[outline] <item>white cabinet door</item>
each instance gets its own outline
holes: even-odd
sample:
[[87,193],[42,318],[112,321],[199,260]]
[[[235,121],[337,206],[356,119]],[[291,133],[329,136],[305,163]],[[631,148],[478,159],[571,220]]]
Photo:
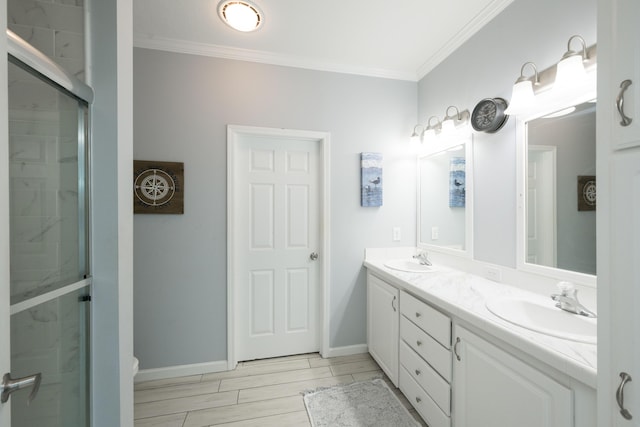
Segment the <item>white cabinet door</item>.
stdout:
[[467,330],[455,325],[454,348],[453,423],[456,427],[562,427],[573,426],[573,398],[571,390],[559,384],[540,372]]
[[394,384],[398,387],[399,321],[399,293],[398,289],[386,283],[372,274],[368,274],[367,281],[367,306],[368,346],[369,352]]
[[[640,422],[640,272],[637,266],[640,255],[640,24],[640,2],[636,0],[598,0],[598,106],[597,115],[598,253],[598,427],[639,426]],[[626,412],[622,411],[615,393],[621,385],[621,373],[629,374],[632,379],[618,394]],[[623,123],[618,100],[622,100],[622,112],[631,119],[631,123]],[[620,98],[621,84],[627,80],[631,83],[624,93],[624,98]]]

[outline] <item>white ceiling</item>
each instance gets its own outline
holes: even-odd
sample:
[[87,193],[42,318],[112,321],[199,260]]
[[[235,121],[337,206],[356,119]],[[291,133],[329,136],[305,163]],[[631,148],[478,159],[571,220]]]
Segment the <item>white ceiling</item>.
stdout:
[[313,69],[415,81],[419,80],[514,0],[389,0],[253,0],[263,10],[265,17],[264,24],[258,31],[247,33],[235,32],[219,20],[216,9],[220,0],[133,0],[134,45],[140,47]]

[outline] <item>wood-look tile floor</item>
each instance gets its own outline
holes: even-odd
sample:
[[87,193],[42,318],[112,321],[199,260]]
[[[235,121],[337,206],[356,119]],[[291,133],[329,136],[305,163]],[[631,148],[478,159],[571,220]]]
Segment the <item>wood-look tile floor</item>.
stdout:
[[263,427],[310,426],[301,393],[306,390],[380,377],[384,378],[417,421],[426,426],[409,403],[384,375],[377,364],[368,354],[364,354],[324,359],[316,353],[238,363],[237,369],[230,371],[135,383],[135,427],[206,427],[210,426],[243,427],[258,426]]

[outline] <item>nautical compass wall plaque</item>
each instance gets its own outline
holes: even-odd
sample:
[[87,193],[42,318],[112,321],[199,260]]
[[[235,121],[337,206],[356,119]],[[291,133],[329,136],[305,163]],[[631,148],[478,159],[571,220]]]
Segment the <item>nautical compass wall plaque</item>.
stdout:
[[578,211],[587,211],[596,210],[596,176],[578,176]]
[[179,214],[184,214],[184,164],[180,162],[163,162],[134,160],[134,213]]

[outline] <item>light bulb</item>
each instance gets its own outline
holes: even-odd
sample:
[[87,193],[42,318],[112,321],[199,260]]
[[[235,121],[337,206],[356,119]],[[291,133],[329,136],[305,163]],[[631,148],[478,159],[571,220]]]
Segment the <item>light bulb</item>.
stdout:
[[529,80],[523,80],[515,83],[513,87],[511,101],[508,107],[505,111],[505,114],[514,115],[522,114],[527,111],[533,109],[536,99],[533,90],[533,83]]
[[565,90],[578,86],[584,82],[587,76],[585,70],[582,56],[578,54],[572,55],[561,60],[557,65],[557,69],[556,78],[554,84],[554,90]]
[[262,23],[262,15],[257,7],[245,1],[222,1],[219,6],[219,14],[223,21],[236,30],[243,32],[249,32],[258,29]]

